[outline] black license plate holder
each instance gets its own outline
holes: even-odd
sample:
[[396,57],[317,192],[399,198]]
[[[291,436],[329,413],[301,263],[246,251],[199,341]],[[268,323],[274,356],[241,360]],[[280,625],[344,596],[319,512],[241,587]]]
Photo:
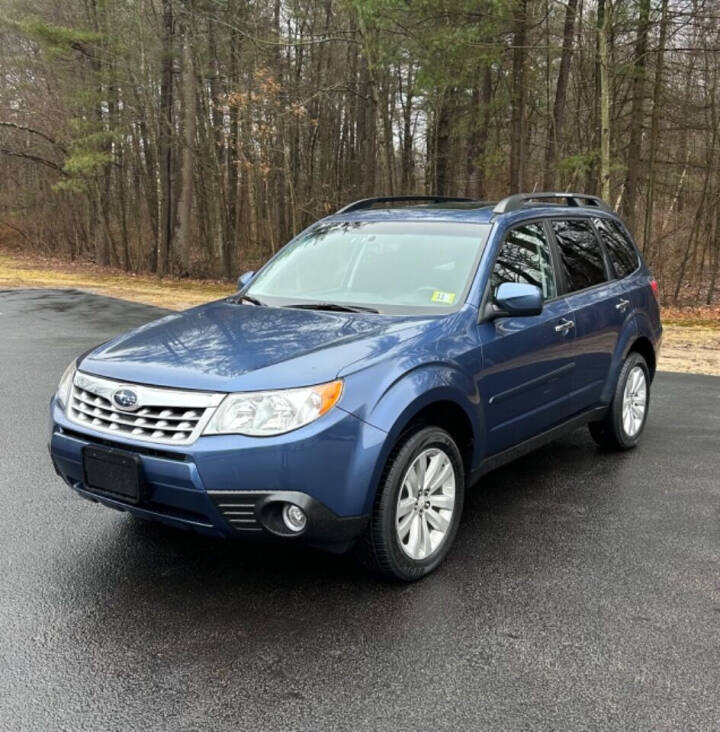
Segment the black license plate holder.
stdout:
[[144,484],[140,456],[118,449],[90,446],[84,446],[82,452],[84,485],[89,491],[134,504],[138,504],[142,500]]

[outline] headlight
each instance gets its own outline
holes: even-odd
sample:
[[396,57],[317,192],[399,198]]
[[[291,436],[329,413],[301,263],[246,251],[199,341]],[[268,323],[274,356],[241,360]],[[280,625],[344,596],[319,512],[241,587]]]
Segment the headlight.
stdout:
[[222,402],[204,430],[204,434],[241,434],[255,436],[269,436],[285,433],[305,425],[325,414],[338,400],[342,392],[342,381],[338,380],[324,384],[304,388],[230,394]]
[[69,399],[71,389],[76,371],[76,360],[73,360],[67,367],[64,372],[58,385],[56,396],[61,405],[65,407]]

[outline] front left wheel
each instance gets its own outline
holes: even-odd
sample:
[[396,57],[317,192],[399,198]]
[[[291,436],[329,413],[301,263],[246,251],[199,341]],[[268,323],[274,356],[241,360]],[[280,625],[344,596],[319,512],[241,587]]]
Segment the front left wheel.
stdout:
[[404,438],[390,456],[376,498],[370,523],[365,534],[358,543],[357,552],[363,564],[384,576],[405,581],[417,580],[434,570],[448,554],[456,535],[463,507],[465,480],[462,458],[454,440],[446,431],[437,427],[425,427]]

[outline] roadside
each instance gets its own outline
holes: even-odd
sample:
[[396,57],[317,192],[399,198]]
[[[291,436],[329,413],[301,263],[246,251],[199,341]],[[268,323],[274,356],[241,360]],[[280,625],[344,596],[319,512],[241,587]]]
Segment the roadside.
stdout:
[[717,315],[714,320],[703,325],[677,325],[671,320],[663,319],[664,333],[658,369],[664,371],[716,375],[720,375],[720,323]]
[[37,288],[71,288],[176,310],[184,309],[228,295],[235,291],[235,284],[222,281],[166,277],[161,279],[150,275],[135,275],[116,268],[104,267],[86,262],[71,262],[61,259],[19,253],[0,248],[0,289]]
[[[171,309],[180,310],[228,295],[235,290],[234,284],[215,280],[164,278],[127,273],[114,268],[102,267],[86,262],[69,262],[59,259],[23,254],[0,249],[0,289],[35,288],[72,288]],[[658,369],[665,371],[720,375],[720,306],[703,307],[663,308],[664,339]]]

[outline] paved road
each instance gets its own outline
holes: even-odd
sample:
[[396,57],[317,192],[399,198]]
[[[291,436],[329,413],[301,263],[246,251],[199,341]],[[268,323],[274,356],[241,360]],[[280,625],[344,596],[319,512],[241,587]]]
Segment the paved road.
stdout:
[[394,730],[521,729],[719,729],[720,723],[720,580],[718,514],[720,499],[720,378],[660,374],[655,384],[651,416],[641,447],[629,454],[601,454],[582,431],[492,474],[470,495],[457,544],[444,568],[423,582],[408,586],[388,585],[365,575],[344,557],[212,540],[132,521],[125,516],[79,499],[55,477],[46,454],[46,403],[70,357],[118,332],[158,315],[154,308],[78,293],[18,291],[0,293],[0,528],[0,729],[223,729]]

